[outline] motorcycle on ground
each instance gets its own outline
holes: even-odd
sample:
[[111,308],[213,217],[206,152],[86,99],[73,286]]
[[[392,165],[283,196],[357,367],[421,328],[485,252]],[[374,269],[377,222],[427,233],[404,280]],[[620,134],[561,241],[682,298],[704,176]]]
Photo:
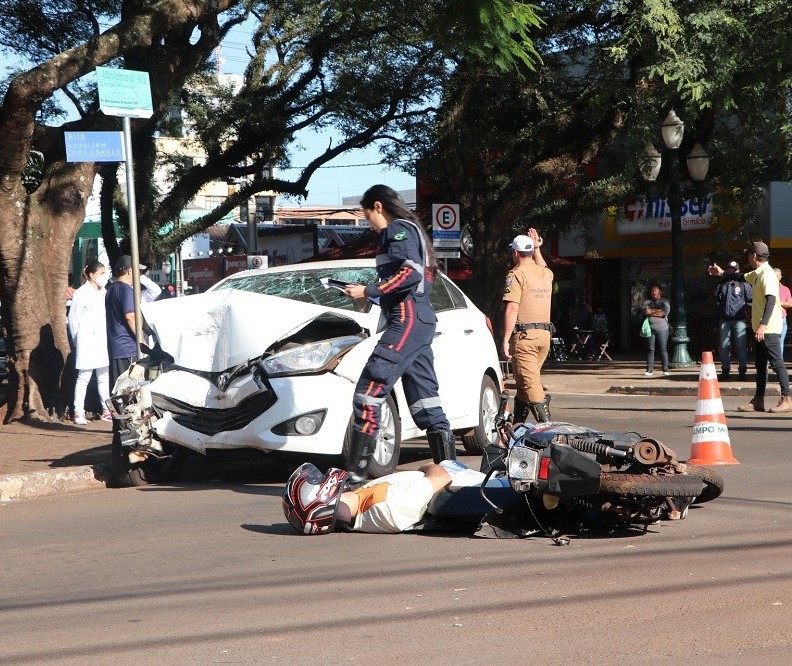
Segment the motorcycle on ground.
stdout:
[[723,490],[723,478],[710,469],[680,462],[672,449],[655,439],[633,432],[607,433],[565,422],[533,423],[512,423],[507,413],[508,393],[503,392],[496,421],[501,446],[488,446],[482,458],[481,476],[467,475],[468,483],[455,484],[433,498],[426,513],[423,530],[452,529],[478,520],[477,532],[482,536],[514,537],[544,534],[559,544],[568,542],[567,534],[594,530],[637,529],[645,530],[656,521],[685,519],[691,505],[716,499]]

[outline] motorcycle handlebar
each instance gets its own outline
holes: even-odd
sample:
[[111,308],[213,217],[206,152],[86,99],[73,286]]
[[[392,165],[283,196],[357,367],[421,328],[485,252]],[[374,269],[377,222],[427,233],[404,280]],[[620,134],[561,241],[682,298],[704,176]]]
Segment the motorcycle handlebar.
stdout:
[[509,395],[508,391],[503,391],[500,395],[500,400],[498,410],[496,417],[496,423],[502,423],[505,419],[505,413],[508,405]]

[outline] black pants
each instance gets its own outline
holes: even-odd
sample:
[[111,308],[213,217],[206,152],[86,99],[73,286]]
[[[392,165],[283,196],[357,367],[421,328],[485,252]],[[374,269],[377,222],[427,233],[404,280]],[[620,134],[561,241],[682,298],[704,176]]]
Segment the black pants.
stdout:
[[125,372],[131,365],[133,357],[111,359],[109,367],[109,385],[111,393],[112,394],[115,383],[119,376]]
[[776,374],[779,381],[781,396],[790,396],[788,373],[784,363],[781,346],[781,334],[765,334],[763,341],[757,341],[755,347],[755,360],[757,373],[756,380],[756,397],[763,397],[765,393],[768,374],[767,370],[768,364],[772,367]]

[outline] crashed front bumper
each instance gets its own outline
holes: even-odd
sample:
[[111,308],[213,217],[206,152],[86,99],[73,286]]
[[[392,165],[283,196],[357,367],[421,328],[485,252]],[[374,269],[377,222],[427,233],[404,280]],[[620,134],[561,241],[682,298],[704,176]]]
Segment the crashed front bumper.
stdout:
[[[158,377],[152,388],[152,399],[157,412],[163,414],[153,424],[156,439],[177,444],[201,453],[211,449],[251,448],[266,452],[277,451],[340,455],[351,415],[354,385],[350,380],[331,373],[269,379],[270,391],[262,392],[257,389],[251,377],[245,377],[223,394],[212,382],[191,374],[189,384],[184,384],[184,378],[169,378],[167,392],[163,381],[170,373]],[[319,411],[325,412],[321,427],[313,435],[277,434],[272,429],[301,415]],[[229,405],[215,408],[205,406],[212,403]]]

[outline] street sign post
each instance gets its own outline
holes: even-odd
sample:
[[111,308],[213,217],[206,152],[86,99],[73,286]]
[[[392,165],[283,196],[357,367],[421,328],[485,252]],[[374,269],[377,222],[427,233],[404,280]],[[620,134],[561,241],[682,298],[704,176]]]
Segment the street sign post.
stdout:
[[134,304],[137,347],[136,359],[141,359],[141,344],[143,340],[142,325],[142,314],[140,308],[141,297],[136,209],[130,118],[150,118],[153,114],[153,106],[148,72],[117,69],[106,67],[96,67],[100,108],[106,115],[122,117],[127,193],[130,233],[130,253],[132,260]]
[[264,255],[247,255],[247,269],[264,269],[268,268],[268,256]]
[[458,204],[432,204],[432,239],[436,257],[444,259],[460,257],[461,224]]
[[151,96],[149,76],[148,72],[101,67],[96,67],[100,108],[106,115],[123,117],[150,118],[153,114],[153,105]]

